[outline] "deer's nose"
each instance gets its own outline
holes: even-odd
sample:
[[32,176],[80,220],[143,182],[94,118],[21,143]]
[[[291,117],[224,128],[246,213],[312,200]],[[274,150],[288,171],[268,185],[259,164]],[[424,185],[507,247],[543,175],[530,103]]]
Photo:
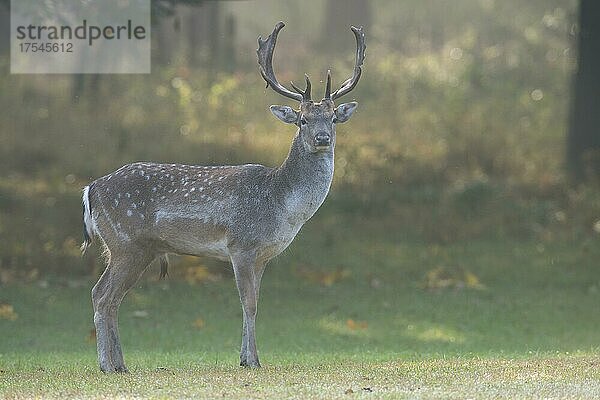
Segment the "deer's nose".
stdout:
[[331,143],[331,139],[330,135],[326,132],[323,131],[316,134],[315,138],[315,142],[317,146],[329,146]]

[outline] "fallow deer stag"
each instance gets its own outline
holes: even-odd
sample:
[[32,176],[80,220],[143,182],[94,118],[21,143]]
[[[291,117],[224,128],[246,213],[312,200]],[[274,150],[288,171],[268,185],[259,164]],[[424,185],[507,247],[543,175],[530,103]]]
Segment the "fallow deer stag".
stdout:
[[272,60],[278,34],[285,25],[280,21],[265,40],[259,37],[257,53],[261,76],[276,93],[300,102],[298,111],[287,106],[271,105],[270,110],[281,121],[298,126],[288,156],[280,167],[271,168],[255,164],[232,166],[198,166],[141,162],[126,165],[114,172],[94,181],[83,189],[84,252],[95,236],[102,242],[107,260],[106,269],[92,290],[99,368],[106,372],[126,372],[118,332],[118,309],[124,297],[152,261],[159,258],[161,265],[161,276],[167,275],[167,253],[215,257],[232,263],[243,311],[243,324],[240,366],[260,367],[255,340],[255,323],[261,278],[267,262],[287,248],[302,226],[320,207],[328,193],[334,172],[335,124],[347,122],[358,105],[354,102],[334,106],[334,101],[355,89],[361,75],[366,45],[362,28],[351,27],[357,43],[356,58],[352,76],[335,91],[331,92],[331,76],[328,70],[325,97],[319,102],[311,101],[311,82],[306,75],[306,87],[303,91],[292,83],[293,92],[280,84],[273,73]]

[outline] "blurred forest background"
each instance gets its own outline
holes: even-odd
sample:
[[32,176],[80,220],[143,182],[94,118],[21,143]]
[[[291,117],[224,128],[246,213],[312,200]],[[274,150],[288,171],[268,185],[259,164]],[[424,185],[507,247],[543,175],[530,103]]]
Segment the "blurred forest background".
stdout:
[[[367,231],[392,241],[440,246],[476,240],[534,241],[545,247],[560,242],[592,247],[600,235],[600,191],[598,187],[598,106],[597,83],[585,82],[585,71],[578,70],[578,33],[585,16],[599,18],[593,1],[581,0],[591,8],[580,16],[577,0],[458,0],[182,1],[153,2],[152,67],[151,75],[9,75],[9,9],[6,1],[0,3],[0,282],[35,280],[51,275],[87,276],[100,272],[103,261],[94,257],[80,258],[81,224],[81,189],[85,184],[127,163],[141,160],[203,164],[260,163],[275,167],[285,158],[294,130],[272,117],[267,106],[289,102],[265,88],[256,63],[256,37],[269,34],[278,20],[286,21],[273,62],[280,82],[300,81],[304,72],[310,74],[317,91],[324,90],[325,71],[331,67],[335,86],[350,76],[356,46],[348,25],[364,25],[367,39],[367,55],[362,80],[352,95],[361,105],[351,122],[338,128],[334,185],[326,203],[300,236],[318,236],[334,248],[341,221],[358,235]],[[175,262],[188,265],[175,273],[208,276],[213,264],[201,260],[204,269],[193,268],[198,262],[184,257]],[[598,18],[588,63],[598,62]],[[576,92],[585,100],[574,101]]]

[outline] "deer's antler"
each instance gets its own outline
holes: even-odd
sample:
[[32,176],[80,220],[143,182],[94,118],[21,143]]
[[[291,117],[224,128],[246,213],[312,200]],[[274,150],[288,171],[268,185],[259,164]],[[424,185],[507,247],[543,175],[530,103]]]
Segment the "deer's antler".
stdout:
[[293,89],[297,92],[302,95],[303,98],[302,101],[311,101],[311,83],[309,79],[308,75],[305,74],[306,85],[306,89],[304,91],[300,89],[292,82],[290,82],[291,85]]
[[283,96],[302,102],[311,100],[311,86],[309,78],[305,74],[306,82],[306,89],[303,91],[291,83],[292,86],[296,92],[292,92],[279,83],[274,73],[272,65],[272,60],[277,38],[279,31],[286,25],[282,22],[278,22],[273,31],[266,39],[258,38],[258,44],[259,46],[257,50],[258,59],[261,75],[266,82],[268,88],[270,85],[272,89]]
[[332,93],[331,92],[331,76],[329,70],[327,76],[327,83],[325,95],[325,99],[330,99],[332,101],[345,95],[354,89],[360,78],[362,71],[362,66],[365,56],[365,51],[366,47],[365,42],[365,35],[362,27],[358,28],[351,26],[351,29],[355,36],[357,48],[355,64],[352,77],[343,82],[339,89]]

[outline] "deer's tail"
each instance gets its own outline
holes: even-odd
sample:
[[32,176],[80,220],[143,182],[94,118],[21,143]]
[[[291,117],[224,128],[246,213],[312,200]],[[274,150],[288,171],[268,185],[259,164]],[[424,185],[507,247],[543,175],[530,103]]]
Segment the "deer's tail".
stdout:
[[83,242],[80,248],[83,255],[88,247],[92,244],[95,233],[95,224],[91,210],[90,206],[89,195],[90,186],[86,186],[83,190],[82,202],[83,208]]

